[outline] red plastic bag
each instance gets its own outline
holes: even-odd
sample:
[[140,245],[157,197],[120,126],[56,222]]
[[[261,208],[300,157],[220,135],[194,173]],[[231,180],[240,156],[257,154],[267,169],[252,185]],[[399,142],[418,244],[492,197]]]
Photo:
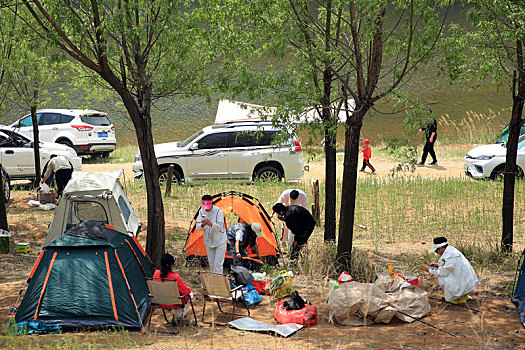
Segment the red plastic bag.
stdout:
[[292,310],[288,311],[283,305],[285,301],[283,300],[276,303],[276,307],[274,312],[274,316],[277,321],[282,324],[289,323],[296,323],[306,326],[304,327],[314,326],[318,324],[317,309],[315,306],[307,304],[300,310]]
[[262,294],[269,295],[270,282],[268,278],[266,281],[253,281],[251,282],[253,286],[254,286],[256,290],[260,295]]
[[346,282],[350,282],[354,281],[353,277],[346,271],[344,271],[339,275],[338,279],[338,283],[341,284]]

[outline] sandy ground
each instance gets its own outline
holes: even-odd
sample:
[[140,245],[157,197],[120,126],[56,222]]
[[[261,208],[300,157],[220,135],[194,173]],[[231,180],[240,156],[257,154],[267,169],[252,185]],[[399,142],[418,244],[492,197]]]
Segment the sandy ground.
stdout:
[[[173,329],[165,324],[159,312],[153,317],[151,331],[147,336],[135,331],[131,332],[131,338],[136,344],[131,348],[158,349],[341,349],[371,348],[378,349],[428,349],[525,349],[525,330],[519,321],[515,307],[502,290],[487,291],[483,290],[473,293],[469,306],[482,312],[476,313],[466,309],[431,300],[432,312],[422,320],[457,336],[452,336],[419,322],[407,324],[396,320],[386,325],[380,324],[367,327],[345,327],[328,324],[328,305],[325,301],[328,293],[326,281],[309,280],[306,276],[299,275],[295,281],[295,288],[318,309],[319,324],[298,333],[286,339],[266,334],[237,331],[222,325],[209,326],[201,324],[202,298],[195,276],[188,276],[187,281],[193,288],[196,296],[195,307],[200,324],[186,327],[180,335],[170,335]],[[32,195],[16,193],[8,208],[11,227],[18,240],[30,242],[34,250],[28,254],[15,254],[12,246],[11,254],[0,254],[0,324],[7,324],[9,309],[16,304],[18,293],[35,261],[49,221],[33,218],[25,205]],[[462,163],[444,160],[439,166],[418,168],[415,174],[422,176],[463,176]],[[251,308],[251,317],[259,321],[276,323],[273,317],[275,301],[265,295],[262,303]],[[373,164],[377,170],[376,174],[359,173],[359,177],[387,175],[394,163],[386,157],[374,157]],[[131,178],[131,164],[86,164],[82,171],[95,171],[124,169],[127,177]],[[32,336],[40,348],[54,348],[63,336],[59,335]],[[310,163],[310,172],[306,173],[304,181],[308,181],[312,178],[323,179],[323,162]],[[168,221],[167,230],[187,230],[186,222]],[[441,295],[433,282],[425,280],[422,286],[436,296]],[[81,340],[83,344],[90,344],[89,333],[75,333],[71,335]],[[0,336],[0,348],[9,344],[14,348],[18,348],[9,338]],[[214,317],[215,322],[221,323],[229,320],[221,316],[208,314],[208,318]],[[342,176],[342,166],[338,166],[338,176]],[[144,244],[144,236],[139,239]]]

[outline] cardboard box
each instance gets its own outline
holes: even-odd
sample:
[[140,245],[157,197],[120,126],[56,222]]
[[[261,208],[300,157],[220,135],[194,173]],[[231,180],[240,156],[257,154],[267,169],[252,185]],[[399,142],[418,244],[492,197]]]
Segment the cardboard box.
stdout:
[[54,190],[49,192],[44,193],[42,192],[38,192],[37,197],[38,195],[38,200],[41,204],[54,203],[55,203],[56,198],[56,194]]

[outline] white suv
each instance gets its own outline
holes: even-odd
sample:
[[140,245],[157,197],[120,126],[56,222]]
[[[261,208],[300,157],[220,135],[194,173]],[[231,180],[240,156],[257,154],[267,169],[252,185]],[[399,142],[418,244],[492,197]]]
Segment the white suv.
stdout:
[[[166,143],[155,145],[155,152],[159,166],[159,175],[161,182],[166,180],[169,165],[173,165],[173,182],[179,182],[183,180],[187,182],[211,179],[244,180],[253,180],[257,178],[263,181],[294,180],[300,179],[303,175],[304,170],[301,144],[295,136],[290,139],[277,145],[271,145],[275,137],[281,131],[267,122],[238,122],[227,124],[217,124],[203,128],[183,142]],[[133,167],[134,179],[140,179],[143,175],[143,168],[140,153],[137,153]]]
[[[30,179],[34,179],[36,175],[35,172],[33,144],[31,140],[23,135],[17,133],[13,131],[8,127],[0,127],[0,161],[11,180]],[[41,164],[42,170],[52,154],[65,156],[71,163],[75,171],[80,171],[82,167],[82,160],[72,148],[61,144],[45,142],[40,142],[40,152]]]
[[[39,137],[41,141],[50,142],[61,143],[73,148],[79,155],[98,154],[107,157],[116,147],[115,129],[109,120],[106,113],[92,110],[43,109],[37,111],[37,115],[39,130]],[[33,137],[33,127],[31,115],[27,115],[11,125],[14,129],[22,134],[31,138]]]

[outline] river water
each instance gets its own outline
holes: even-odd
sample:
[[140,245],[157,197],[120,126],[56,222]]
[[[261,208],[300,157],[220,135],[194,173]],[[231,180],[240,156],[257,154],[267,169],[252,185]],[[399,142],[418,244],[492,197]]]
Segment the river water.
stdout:
[[[469,91],[467,86],[459,84],[450,84],[446,78],[438,80],[435,68],[427,67],[419,70],[413,78],[404,85],[403,90],[409,93],[410,97],[426,104],[433,110],[434,116],[448,115],[451,120],[457,122],[466,117],[469,111],[480,114],[489,114],[489,111],[500,111],[502,116],[490,122],[498,124],[493,129],[498,129],[510,119],[511,95],[508,87],[497,89],[488,82],[485,86],[479,89]],[[185,100],[163,101],[161,107],[158,105],[153,107],[153,135],[156,143],[183,140],[199,129],[214,122],[218,102],[218,98],[214,99],[209,103],[200,98],[191,98]],[[42,108],[89,108],[108,112],[110,120],[115,124],[118,144],[122,145],[131,144],[137,144],[133,126],[126,114],[122,109],[118,97],[109,98],[104,101],[95,101],[85,102],[84,98],[74,96],[69,98],[69,103],[62,102],[57,92]],[[382,137],[402,136],[401,126],[406,113],[402,112],[393,113],[392,103],[378,103],[373,110],[365,117],[362,132],[363,137],[375,140]],[[0,124],[9,124],[28,112],[18,108],[11,109],[8,113],[0,115]],[[459,18],[465,14],[460,8],[451,13],[454,18]],[[442,128],[440,134],[448,132]],[[256,103],[261,101],[244,101]],[[339,142],[344,141],[339,136]],[[461,133],[461,129],[454,131]]]

